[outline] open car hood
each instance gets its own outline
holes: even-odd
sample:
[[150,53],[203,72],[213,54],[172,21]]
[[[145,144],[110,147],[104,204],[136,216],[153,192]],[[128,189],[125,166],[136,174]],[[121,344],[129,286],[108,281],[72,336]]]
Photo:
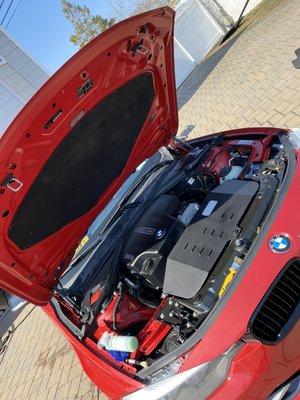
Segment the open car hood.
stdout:
[[170,8],[163,8],[135,16],[119,23],[97,37],[77,53],[53,76],[45,84],[27,104],[11,124],[0,141],[0,194],[1,200],[0,287],[38,305],[44,305],[50,300],[54,286],[71,259],[78,244],[92,222],[125,180],[143,160],[149,157],[176,134],[178,125],[173,54],[173,35],[174,13]]

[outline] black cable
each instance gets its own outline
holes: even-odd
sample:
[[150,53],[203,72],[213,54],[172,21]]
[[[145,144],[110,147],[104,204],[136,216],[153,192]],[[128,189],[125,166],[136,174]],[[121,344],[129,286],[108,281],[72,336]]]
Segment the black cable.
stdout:
[[11,0],[9,5],[0,24],[2,26],[5,19],[14,1],[15,0]]
[[2,0],[0,6],[0,11],[2,7],[5,0]]
[[6,29],[14,16],[16,12],[19,7],[22,0],[19,0],[19,1],[12,14],[5,27],[5,29]]

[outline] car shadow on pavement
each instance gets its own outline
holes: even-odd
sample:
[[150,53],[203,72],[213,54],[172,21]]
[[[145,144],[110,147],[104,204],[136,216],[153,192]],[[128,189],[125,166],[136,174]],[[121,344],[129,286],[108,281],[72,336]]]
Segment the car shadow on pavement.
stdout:
[[234,44],[237,40],[242,32],[241,31],[225,43],[219,49],[215,51],[196,67],[177,90],[178,106],[178,111],[192,98],[195,93],[222,59]]

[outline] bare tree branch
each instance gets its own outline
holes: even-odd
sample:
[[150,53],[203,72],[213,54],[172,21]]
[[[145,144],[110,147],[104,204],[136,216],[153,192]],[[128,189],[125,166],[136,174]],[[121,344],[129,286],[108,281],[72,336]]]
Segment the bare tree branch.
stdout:
[[144,12],[149,11],[153,9],[165,6],[169,6],[175,8],[179,1],[180,0],[139,0],[135,1],[133,0],[129,1],[123,0],[108,0],[114,12],[116,19],[121,20],[131,15]]
[[107,19],[103,18],[98,14],[92,15],[88,7],[84,5],[82,6],[76,4],[66,0],[61,0],[63,12],[68,20],[72,24],[74,29],[74,33],[70,37],[70,41],[77,46],[82,47],[92,39],[116,22],[116,18],[111,18]]

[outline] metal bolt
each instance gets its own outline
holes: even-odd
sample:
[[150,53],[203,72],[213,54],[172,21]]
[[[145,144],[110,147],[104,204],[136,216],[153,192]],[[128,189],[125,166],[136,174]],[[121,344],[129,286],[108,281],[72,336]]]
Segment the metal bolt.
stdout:
[[177,302],[175,302],[175,307],[178,307],[179,305],[179,303]]
[[172,313],[171,311],[169,314],[170,317],[173,317],[174,315],[173,311]]
[[160,316],[161,320],[162,319],[165,317],[164,313],[161,313]]
[[170,298],[168,302],[170,306],[171,305],[173,304],[173,300],[171,299]]

